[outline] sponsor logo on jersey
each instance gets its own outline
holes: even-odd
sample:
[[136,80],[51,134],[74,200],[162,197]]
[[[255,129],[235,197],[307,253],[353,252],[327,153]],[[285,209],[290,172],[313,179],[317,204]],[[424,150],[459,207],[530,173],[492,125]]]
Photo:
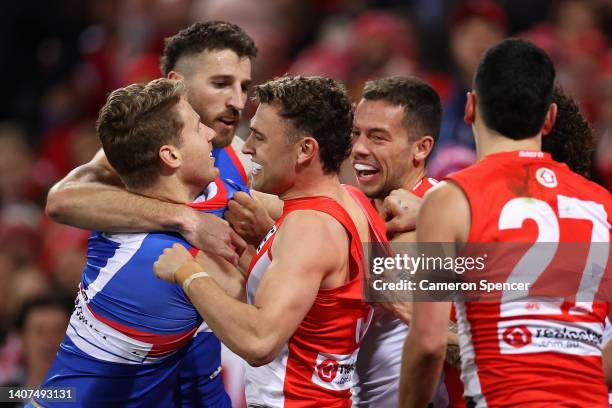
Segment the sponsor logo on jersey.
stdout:
[[545,187],[550,188],[555,188],[558,184],[556,174],[551,170],[547,168],[543,167],[536,170],[536,179],[539,183]]
[[313,383],[330,390],[346,390],[351,388],[354,384],[354,375],[355,365],[358,349],[354,353],[344,355],[323,353],[319,353],[317,357],[312,378]]
[[322,362],[316,366],[317,374],[322,381],[330,383],[337,377],[339,365],[336,360],[332,359],[327,359]]
[[499,342],[501,354],[521,354],[547,352],[555,352],[576,355],[601,355],[601,350],[603,337],[601,324],[584,322],[564,323],[556,321],[538,320],[500,321],[499,323]]
[[503,334],[503,340],[508,344],[513,347],[518,348],[523,347],[531,343],[532,339],[532,334],[526,326],[522,325],[520,326],[516,326],[510,327],[505,330]]

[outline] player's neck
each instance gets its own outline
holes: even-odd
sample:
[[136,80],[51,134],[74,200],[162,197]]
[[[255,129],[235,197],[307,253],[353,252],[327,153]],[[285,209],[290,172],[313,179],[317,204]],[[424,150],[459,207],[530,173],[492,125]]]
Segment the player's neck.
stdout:
[[191,186],[181,182],[173,176],[169,177],[161,177],[156,184],[148,188],[138,189],[130,189],[135,193],[148,197],[157,199],[161,201],[175,203],[188,203],[194,201],[197,196],[204,190],[201,187]]
[[480,135],[477,136],[476,148],[478,160],[479,160],[486,156],[497,153],[515,151],[541,151],[541,134],[538,133],[536,136],[520,140],[513,140],[498,133],[487,129],[488,130],[480,130]]
[[401,188],[408,191],[412,190],[418,182],[420,180],[425,176],[425,166],[420,166],[416,168],[409,172],[409,173],[404,180],[403,184]]
[[313,196],[324,196],[337,199],[339,196],[339,192],[341,187],[338,176],[337,174],[321,174],[311,177],[300,177],[292,187],[278,197],[283,200]]
[[[410,192],[415,186],[425,175],[425,169],[424,165],[413,169],[407,174],[402,183],[398,188],[400,188]],[[375,204],[377,209],[382,208],[382,204],[384,200],[388,195],[390,191],[383,197],[379,197],[374,199]]]

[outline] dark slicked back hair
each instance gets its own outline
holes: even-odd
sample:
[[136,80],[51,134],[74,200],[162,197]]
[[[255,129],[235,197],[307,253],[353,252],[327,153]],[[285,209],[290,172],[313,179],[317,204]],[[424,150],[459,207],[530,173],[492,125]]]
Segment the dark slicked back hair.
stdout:
[[183,124],[176,107],[184,91],[184,84],[179,81],[160,78],[145,84],[134,84],[113,91],[102,108],[97,123],[97,132],[107,158],[128,188],[137,189],[150,187],[158,180],[161,168],[159,150],[163,145],[170,144],[180,147],[182,143],[181,134]]
[[557,161],[564,163],[573,171],[588,178],[590,177],[591,159],[596,144],[592,128],[588,122],[582,115],[576,102],[571,96],[565,93],[561,87],[557,85],[554,89],[552,100],[558,107],[556,120],[553,128],[550,133],[542,138],[542,150],[551,154],[552,158]]
[[501,42],[489,49],[485,54],[478,67],[475,77],[475,87],[478,107],[486,126],[511,139],[520,140],[534,136],[541,130],[548,110],[551,103],[555,77],[555,69],[550,59],[545,52],[529,42],[517,39],[509,39]]
[[319,153],[324,173],[338,173],[342,162],[348,157],[351,147],[351,131],[353,118],[350,101],[345,87],[334,79],[317,76],[306,77],[300,76],[289,77],[285,76],[267,82],[255,88],[255,97],[261,103],[280,105],[280,115],[290,123],[297,132],[287,132],[288,141],[297,140],[306,134],[315,138],[319,146]]
[[408,131],[411,138],[415,140],[427,135],[432,136],[436,142],[440,132],[442,109],[439,95],[429,84],[415,77],[393,76],[366,82],[362,95],[365,100],[383,100],[395,105],[402,106],[404,110],[404,126]]
[[220,21],[197,22],[187,28],[180,31],[175,35],[165,39],[165,46],[161,62],[161,70],[166,77],[169,72],[173,70],[178,62],[182,57],[194,55],[210,50],[223,50],[228,49],[233,51],[240,57],[247,57],[251,59],[255,58],[258,51],[253,40],[238,26],[231,23]]

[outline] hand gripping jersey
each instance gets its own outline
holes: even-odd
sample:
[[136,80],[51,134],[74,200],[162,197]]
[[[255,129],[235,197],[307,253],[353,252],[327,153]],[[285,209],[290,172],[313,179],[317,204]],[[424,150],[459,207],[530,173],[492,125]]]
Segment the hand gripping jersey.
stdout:
[[[359,353],[356,365],[357,382],[353,391],[353,406],[363,408],[371,407],[382,408],[395,408],[398,404],[399,382],[403,346],[408,330],[407,325],[381,307],[375,305],[372,321],[368,330],[364,337]],[[462,401],[461,391],[456,389],[456,381],[460,382],[457,370],[449,366],[445,366],[445,372],[436,391],[432,402],[434,408],[447,408],[456,399],[460,405]],[[412,187],[411,192],[419,197],[423,197],[428,190],[438,183],[435,179],[423,177]]]
[[[183,407],[201,406],[202,396],[206,396],[207,405],[211,403],[209,382],[210,370],[202,361],[206,361],[205,354],[209,353],[211,346],[209,338],[217,339],[204,322],[197,331],[194,340],[190,345],[181,367],[179,380]],[[213,203],[209,200],[202,203],[205,207],[200,209],[222,217],[225,210],[227,201],[232,198],[235,191],[247,191],[247,173],[237,154],[243,143],[238,137],[234,137],[232,144],[224,148],[213,148],[212,155],[215,159],[214,165],[219,169],[220,176],[214,184],[217,191]],[[233,403],[240,407],[240,402],[244,400],[244,361],[228,349],[225,345],[221,344],[221,361],[223,368],[223,381],[227,392],[230,396]],[[233,181],[231,185],[226,184],[228,180]]]
[[[167,233],[111,233],[93,232],[88,245],[87,260],[67,332],[42,387],[76,387],[77,406],[121,406],[125,407],[172,406],[175,396],[178,374],[193,336],[202,320],[179,286],[157,279],[153,271],[153,264],[164,249],[178,242],[190,249],[192,247],[177,234]],[[220,342],[211,332],[201,337],[197,351],[201,373],[211,380],[206,383],[210,401],[200,396],[199,405],[205,402],[213,406],[229,406],[229,400],[218,377],[220,362]],[[228,200],[239,187],[229,180],[218,179],[207,188],[206,196],[200,196],[189,206],[221,216]],[[74,402],[54,403],[44,401],[42,406],[74,406]]]
[[[361,340],[368,326],[371,310],[363,298],[363,282],[364,264],[362,245],[356,228],[347,212],[334,200],[324,197],[309,197],[284,201],[284,213],[261,243],[252,261],[247,280],[247,298],[249,303],[253,302],[259,282],[272,260],[271,248],[277,231],[286,216],[295,210],[315,210],[329,214],[345,227],[350,237],[350,282],[333,289],[320,289],[311,308],[278,356],[269,364],[259,367],[247,367],[246,384],[246,395],[249,406],[286,407],[350,407],[354,367]],[[363,208],[370,224],[370,237],[384,236],[384,224],[377,220],[377,214],[362,194],[354,188],[346,187]]]
[[[220,359],[211,360],[210,355],[221,355],[222,348],[225,348],[209,328],[206,322],[202,322],[195,335],[188,347],[180,368],[178,383],[179,389],[174,397],[178,407],[199,407],[204,405],[210,407],[229,408],[232,401],[239,400],[242,395],[232,395],[231,401],[217,377],[221,372],[221,366]],[[193,208],[223,218],[228,201],[232,199],[235,192],[240,191],[248,192],[244,180],[240,174],[245,174],[242,165],[235,159],[235,154],[230,145],[224,149],[213,149],[213,156],[216,157],[215,165],[220,171],[220,176],[208,188],[208,196],[206,200],[197,200],[189,205]],[[228,178],[221,178],[225,173],[237,177],[238,183]],[[227,362],[223,361],[223,370],[227,370]]]
[[[457,315],[462,361],[462,376],[468,406],[516,407],[565,406],[578,407],[607,407],[607,390],[603,381],[601,355],[603,326],[608,304],[601,302],[543,302],[524,296],[509,302],[457,302]],[[468,199],[471,210],[471,225],[468,242],[557,242],[583,242],[585,247],[599,241],[609,248],[612,205],[610,193],[569,170],[566,165],[553,161],[547,153],[527,151],[514,151],[489,155],[474,165],[447,177],[462,189]],[[539,263],[533,261],[528,274],[533,278],[551,276],[562,282],[568,275],[559,276],[559,264],[579,261],[557,251],[548,258],[538,257]],[[575,268],[580,273],[588,260],[586,250]],[[580,276],[576,286],[585,279],[594,279],[595,268]],[[510,276],[520,270],[521,261],[512,266]],[[598,268],[609,268],[609,255]],[[528,250],[521,258],[530,256]]]

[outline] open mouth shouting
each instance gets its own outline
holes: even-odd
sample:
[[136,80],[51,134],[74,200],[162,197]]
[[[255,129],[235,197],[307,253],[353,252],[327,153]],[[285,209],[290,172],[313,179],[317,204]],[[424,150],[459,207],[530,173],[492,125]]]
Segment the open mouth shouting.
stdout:
[[380,172],[380,169],[374,165],[370,163],[359,161],[353,162],[353,166],[357,179],[359,183],[367,183],[372,181],[377,178]]

